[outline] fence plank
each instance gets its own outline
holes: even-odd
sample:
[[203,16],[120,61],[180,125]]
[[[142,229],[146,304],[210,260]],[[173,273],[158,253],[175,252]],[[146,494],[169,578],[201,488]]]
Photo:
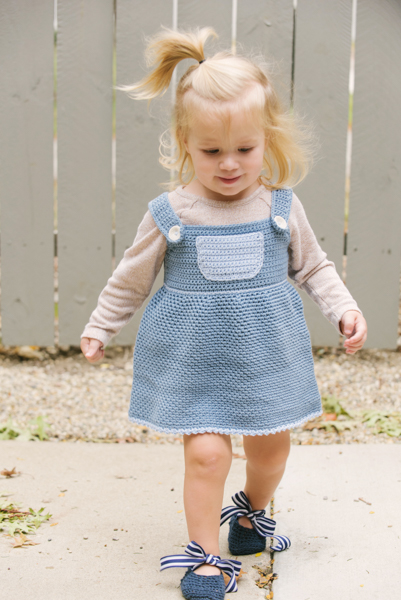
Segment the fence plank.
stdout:
[[112,184],[111,167],[113,0],[98,2],[94,0],[61,0],[58,6],[57,93],[58,111],[58,230],[59,304],[59,343],[79,345],[81,333],[96,303],[99,294],[111,272]]
[[[203,0],[201,3],[196,0],[178,0],[178,28],[186,30],[194,28],[213,27],[219,36],[217,42],[218,46],[226,50],[231,50],[231,45],[232,6],[232,0],[220,0],[217,2],[214,0]],[[215,52],[216,48],[209,42],[206,48],[206,56]]]
[[399,133],[401,129],[401,116],[399,108],[401,103],[401,4],[396,0],[384,0],[380,2],[367,0],[358,4],[356,49],[356,70],[353,119],[353,142],[347,262],[347,285],[352,293],[358,298],[368,324],[368,336],[365,347],[395,349],[397,342],[401,245],[401,204],[400,200],[401,178],[401,146],[399,140]]
[[53,3],[45,1],[17,0],[13,2],[3,2],[0,6],[0,54],[3,58],[1,66],[0,109],[0,128],[2,136],[0,151],[2,297],[2,342],[6,345],[52,345],[54,340],[53,175],[52,171],[53,151]]
[[[244,45],[245,52],[251,49],[262,54],[266,61],[271,62],[274,69],[278,69],[274,79],[277,88],[283,100],[289,103],[291,86],[292,53],[293,31],[293,0],[270,0],[262,3],[258,0],[239,0],[238,7],[237,39],[239,43]],[[239,54],[241,49],[236,47]]]
[[[116,91],[116,266],[121,259],[125,250],[132,245],[139,224],[148,208],[148,202],[165,190],[159,184],[169,180],[169,173],[159,165],[159,136],[169,125],[170,95],[154,100],[148,109],[147,101],[137,101],[128,97],[125,92]],[[157,1],[153,2],[151,11],[149,5],[139,0],[118,0],[117,7],[116,35],[117,73],[117,85],[127,85],[139,80],[147,72],[144,59],[145,38],[159,31],[162,25],[172,27],[172,2]],[[163,282],[163,267],[155,282],[150,296],[126,327],[111,341],[111,345],[118,344],[125,345],[134,344],[141,317],[150,298]]]
[[[304,207],[319,244],[335,264],[338,273],[342,278],[343,239],[344,231],[345,169],[348,114],[348,86],[351,40],[351,2],[347,0],[337,0],[327,3],[316,0],[302,0],[298,5],[296,16],[295,84],[294,99],[294,108],[315,124],[320,143],[317,163],[311,173],[295,190]],[[334,328],[305,293],[300,291],[313,345],[338,345],[339,337]],[[357,293],[355,298],[358,302],[363,299]]]

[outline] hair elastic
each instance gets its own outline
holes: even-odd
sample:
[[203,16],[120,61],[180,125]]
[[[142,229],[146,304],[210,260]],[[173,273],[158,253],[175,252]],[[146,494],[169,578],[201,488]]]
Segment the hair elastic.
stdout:
[[199,61],[199,65],[203,63],[203,61],[204,63],[206,59],[201,59],[203,60]]

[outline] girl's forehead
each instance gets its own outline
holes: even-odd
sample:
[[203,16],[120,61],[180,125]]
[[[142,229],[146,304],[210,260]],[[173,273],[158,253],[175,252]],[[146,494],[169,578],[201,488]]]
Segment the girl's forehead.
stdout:
[[201,141],[210,142],[221,139],[234,140],[238,138],[252,138],[256,136],[264,136],[264,132],[259,121],[254,115],[242,113],[238,111],[227,111],[226,113],[214,114],[208,111],[202,111],[193,118],[189,128],[189,134]]

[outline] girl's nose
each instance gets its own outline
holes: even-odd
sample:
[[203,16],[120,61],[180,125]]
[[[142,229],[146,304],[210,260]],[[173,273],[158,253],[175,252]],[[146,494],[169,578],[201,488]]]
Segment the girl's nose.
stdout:
[[223,156],[221,160],[219,165],[221,170],[233,170],[237,168],[238,168],[238,163],[232,155],[226,154],[228,155]]

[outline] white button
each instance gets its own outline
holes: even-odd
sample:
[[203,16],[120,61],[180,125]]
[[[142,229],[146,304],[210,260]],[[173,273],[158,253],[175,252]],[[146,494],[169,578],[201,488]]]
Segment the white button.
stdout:
[[169,233],[168,235],[170,239],[171,240],[175,241],[179,239],[180,237],[180,228],[178,225],[174,225],[169,231]]
[[286,223],[285,219],[280,216],[276,216],[274,219],[277,224],[280,228],[284,229],[287,227],[287,223]]

